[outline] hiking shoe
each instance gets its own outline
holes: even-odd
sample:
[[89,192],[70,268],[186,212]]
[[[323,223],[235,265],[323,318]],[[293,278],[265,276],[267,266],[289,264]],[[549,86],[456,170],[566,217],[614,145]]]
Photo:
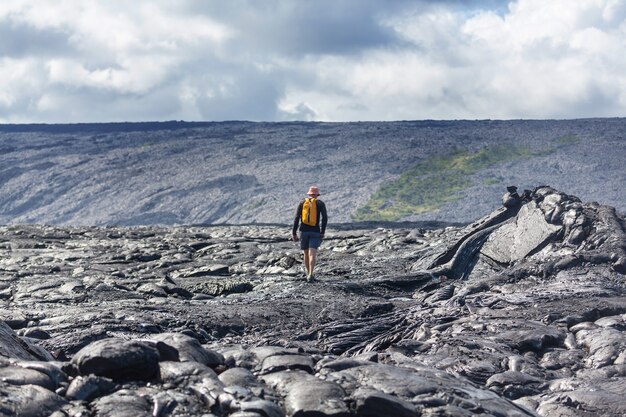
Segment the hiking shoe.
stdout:
[[315,281],[315,278],[313,274],[309,274],[307,277],[307,282],[310,282]]

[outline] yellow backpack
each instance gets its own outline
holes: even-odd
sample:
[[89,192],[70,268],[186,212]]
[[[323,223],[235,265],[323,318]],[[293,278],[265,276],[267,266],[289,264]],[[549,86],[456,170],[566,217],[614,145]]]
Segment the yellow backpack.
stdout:
[[311,226],[315,226],[317,222],[317,198],[306,198],[304,201],[302,211],[302,223]]

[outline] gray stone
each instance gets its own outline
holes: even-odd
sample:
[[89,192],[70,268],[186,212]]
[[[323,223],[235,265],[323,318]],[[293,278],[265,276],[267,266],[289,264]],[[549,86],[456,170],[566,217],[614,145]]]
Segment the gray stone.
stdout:
[[585,361],[587,366],[591,368],[598,368],[613,364],[617,360],[619,356],[626,348],[626,333],[610,327],[606,328],[601,328],[603,327],[589,330],[581,330],[576,333],[577,342],[587,350],[588,356]]
[[2,381],[14,385],[36,385],[54,392],[56,388],[56,383],[46,374],[35,370],[23,368],[18,366],[8,366],[4,367],[0,367],[0,381]]
[[148,380],[157,376],[159,369],[159,354],[157,349],[144,343],[113,338],[96,341],[81,350],[71,359],[82,376],[92,374],[111,378],[115,380]]
[[163,287],[153,283],[147,283],[139,286],[137,289],[138,292],[158,297],[166,297],[168,294]]
[[354,367],[344,370],[336,372],[332,376],[334,380],[340,381],[348,387],[355,390],[360,387],[372,389],[405,399],[409,399],[421,394],[428,394],[436,392],[439,386],[436,380],[423,376],[418,373],[405,368],[401,368],[383,364],[372,364],[370,365]]
[[33,328],[28,328],[30,329],[25,329],[22,331],[18,332],[18,335],[21,336],[27,337],[33,339],[39,339],[43,340],[48,339],[50,338],[50,334],[47,332],[41,329]]
[[250,352],[257,358],[260,364],[267,358],[271,356],[280,355],[295,355],[301,353],[298,349],[291,349],[278,346],[262,346],[258,347],[250,348]]
[[47,360],[51,360],[54,358],[49,354],[45,355],[45,357],[41,357],[41,351],[35,348],[28,340],[20,338],[7,324],[0,320],[0,357],[28,360],[37,360],[42,359]]
[[514,348],[522,352],[529,351],[538,352],[547,347],[559,345],[566,337],[565,333],[551,326],[546,326],[539,323],[529,321],[521,324],[511,322],[511,327],[522,327],[522,329],[506,331],[501,334],[498,338],[510,344]]
[[612,268],[617,272],[621,274],[626,275],[626,256],[621,256],[613,263]]
[[308,356],[300,355],[276,355],[268,357],[263,360],[261,371],[264,374],[289,370],[301,370],[309,373],[313,373],[314,363],[312,359]]
[[314,376],[303,371],[295,370],[297,371],[287,371],[272,373],[260,376],[260,380],[264,382],[268,387],[278,393],[281,397],[285,397],[289,392],[291,388],[297,384],[301,384],[303,385],[316,383],[319,379]]
[[98,416],[107,417],[153,417],[152,413],[153,405],[149,400],[142,396],[137,395],[129,390],[121,390],[107,396],[99,398],[92,402],[94,409]]
[[41,417],[46,417],[63,407],[67,403],[63,398],[47,389],[36,385],[13,385],[0,380],[0,410],[0,416]]
[[260,363],[256,355],[253,354],[250,350],[245,348],[240,345],[225,346],[211,345],[210,348],[221,354],[225,359],[225,363],[229,363],[233,366],[241,367],[251,369],[255,367]]
[[482,254],[498,262],[505,264],[509,264],[523,259],[553,237],[557,233],[561,230],[561,226],[551,224],[546,221],[543,213],[534,202],[530,202],[521,208],[514,222],[508,223],[497,229],[488,237],[481,250]]
[[228,265],[217,264],[215,265],[211,265],[198,268],[192,270],[182,271],[178,274],[182,278],[191,278],[217,275],[224,276],[229,276],[229,269]]
[[576,368],[581,362],[585,355],[584,351],[580,349],[571,349],[567,350],[557,349],[545,353],[541,359],[540,364],[543,368],[551,370],[565,368]]
[[67,381],[68,377],[66,373],[62,368],[67,365],[65,363],[55,362],[31,361],[17,361],[13,363],[19,367],[34,370],[40,372],[46,375],[50,378],[54,385],[55,389],[59,386]]
[[400,400],[396,397],[378,391],[366,389],[359,389],[351,396],[356,402],[356,414],[363,417],[385,417],[389,416],[400,417],[416,417],[421,415],[414,405],[407,401]]
[[172,347],[178,351],[178,356],[180,361],[193,361],[201,363],[211,367],[216,367],[225,363],[222,355],[218,353],[203,347],[197,339],[183,334],[175,333],[162,333],[160,334],[151,335],[151,339],[160,341]]
[[559,395],[559,401],[549,400],[542,402],[537,409],[538,414],[542,416],[550,416],[554,415],[578,417],[580,416],[587,417],[602,415],[603,416],[622,416],[626,415],[626,404],[623,396],[626,383],[622,379],[611,383],[595,385],[592,387],[565,392]]
[[248,387],[258,386],[259,382],[256,376],[249,370],[245,368],[235,367],[236,368],[231,368],[219,374],[218,379],[227,386],[236,385]]
[[159,376],[161,381],[166,382],[178,383],[181,381],[194,381],[204,379],[209,379],[215,381],[220,384],[217,375],[213,369],[205,365],[198,362],[180,362],[164,361],[159,363]]
[[294,382],[287,387],[288,392],[285,398],[285,407],[288,415],[302,417],[311,416],[346,417],[350,415],[349,410],[344,400],[345,393],[341,387],[334,383],[317,379],[311,379]]
[[539,378],[517,371],[507,371],[502,373],[496,374],[491,377],[487,380],[486,386],[496,391],[502,393],[506,398],[515,399],[525,396],[534,395],[540,392],[539,388],[543,381]]
[[262,416],[267,417],[283,417],[285,415],[280,407],[276,404],[270,401],[264,400],[254,400],[252,401],[244,401],[239,404],[240,411],[245,412],[252,413],[256,413]]
[[90,375],[88,376],[78,376],[74,378],[68,387],[65,395],[69,400],[90,401],[96,398],[109,394],[116,388],[116,384],[111,379]]
[[352,358],[340,358],[325,362],[320,365],[321,360],[315,367],[319,367],[320,372],[339,371],[346,369],[349,369],[354,367],[370,365],[373,362],[367,360]]
[[598,326],[606,328],[613,328],[622,331],[626,331],[626,322],[623,316],[619,315],[614,316],[609,316],[598,319],[593,323]]
[[[457,406],[452,406],[448,405],[448,406],[428,408],[422,412],[421,417],[472,417],[476,415],[474,412]],[[506,413],[501,415],[507,415]],[[499,413],[495,415],[500,415]]]

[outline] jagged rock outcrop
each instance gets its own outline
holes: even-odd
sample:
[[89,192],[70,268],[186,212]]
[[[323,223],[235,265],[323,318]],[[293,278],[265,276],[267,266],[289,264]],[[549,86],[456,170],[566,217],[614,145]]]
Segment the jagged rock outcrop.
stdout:
[[58,227],[29,225],[0,227],[0,399],[0,416],[187,416],[194,415],[249,417],[310,416],[555,416],[620,416],[626,414],[626,294],[624,218],[612,208],[582,201],[546,186],[519,194],[512,187],[503,198],[503,208],[465,227],[428,230],[407,225],[384,228],[330,227],[320,253],[317,283],[305,282],[299,248],[290,241],[290,226],[150,227],[136,228]]
[[[626,307],[623,263],[626,247],[624,220],[610,207],[588,204],[547,187],[542,187],[512,198],[513,190],[503,198],[506,207],[456,232],[457,237],[442,251],[437,246],[425,249],[412,268],[419,286],[413,295],[418,304],[379,316],[329,323],[316,331],[327,349],[350,354],[401,348],[413,357],[442,369],[450,369],[511,399],[542,397],[546,382],[561,376],[570,378],[582,369],[622,365],[625,334],[620,330],[596,330],[598,319],[623,329]],[[625,380],[606,393],[609,404],[612,395],[621,393]],[[581,378],[577,383],[591,390],[598,380]],[[610,411],[618,415],[626,409],[618,407]],[[528,364],[526,370],[520,372],[520,361]],[[577,326],[592,327],[580,334]],[[551,362],[557,358],[566,360],[567,364]]]

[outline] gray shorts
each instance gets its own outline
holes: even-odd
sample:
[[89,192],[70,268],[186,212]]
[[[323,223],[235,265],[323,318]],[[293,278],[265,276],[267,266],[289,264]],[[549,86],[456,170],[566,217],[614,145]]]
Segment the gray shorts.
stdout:
[[304,250],[312,248],[316,249],[320,247],[322,239],[321,238],[321,234],[317,232],[301,232],[300,241],[300,246],[302,250]]

